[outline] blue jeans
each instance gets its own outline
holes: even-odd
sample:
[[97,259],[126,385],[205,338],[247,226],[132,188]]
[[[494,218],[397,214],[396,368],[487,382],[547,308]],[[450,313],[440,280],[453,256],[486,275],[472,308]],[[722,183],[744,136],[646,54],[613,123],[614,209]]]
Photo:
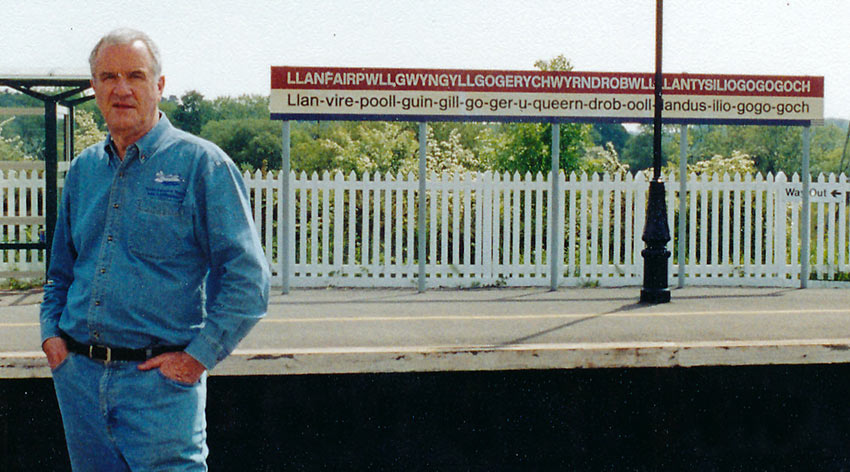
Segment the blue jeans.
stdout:
[[62,416],[72,468],[75,472],[100,471],[207,471],[206,460],[207,455],[205,410],[206,396],[206,372],[195,385],[185,385],[164,376],[159,370],[139,371],[136,366],[140,363],[115,361],[106,363],[72,353],[53,371],[54,384]]

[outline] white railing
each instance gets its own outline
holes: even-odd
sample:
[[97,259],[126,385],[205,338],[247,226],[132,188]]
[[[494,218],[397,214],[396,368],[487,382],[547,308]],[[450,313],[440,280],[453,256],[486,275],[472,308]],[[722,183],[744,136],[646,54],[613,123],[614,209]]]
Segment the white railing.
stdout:
[[[0,242],[38,242],[43,235],[45,219],[44,181],[44,162],[36,161],[3,161],[0,165],[0,199],[3,203],[0,207]],[[44,276],[44,251],[34,250],[0,250],[0,279],[15,278],[38,278]],[[59,162],[58,167],[61,174],[68,170],[69,162]],[[60,190],[63,182],[59,181]]]
[[[287,202],[294,224],[291,239],[291,286],[416,287],[419,261],[417,240],[418,210],[418,181],[414,176],[318,174],[291,174],[292,200],[280,199],[281,175],[256,173],[244,175],[251,197],[255,220],[277,284],[281,283],[280,265],[282,204]],[[513,286],[549,286],[550,265],[548,235],[550,184],[546,176],[489,173],[429,176],[427,187],[427,240],[426,265],[428,287]],[[802,201],[792,190],[802,188],[798,175],[789,180],[781,173],[775,176],[690,176],[687,183],[685,237],[677,233],[679,185],[674,176],[666,176],[668,222],[671,234],[669,272],[671,287],[678,277],[678,250],[685,251],[685,281],[692,285],[800,286],[800,222]],[[640,254],[648,184],[643,176],[560,175],[564,215],[560,215],[561,265],[559,269],[561,285],[640,286],[643,260]],[[844,280],[850,263],[848,252],[847,178],[819,176],[816,189],[839,197],[811,203],[811,270],[817,280]],[[43,225],[43,177],[34,172],[0,172],[0,189],[4,202],[0,219],[6,242],[32,238]],[[0,264],[0,276],[28,272],[43,273],[43,255],[38,250],[5,251]]]
[[[44,180],[43,176],[38,176],[36,170],[7,171],[0,181],[0,193],[3,203],[0,209],[0,240],[7,242],[38,242],[39,232],[44,228],[44,201],[43,196]],[[0,256],[0,277],[14,277],[26,278],[43,276],[44,268],[41,251],[31,250],[17,250],[13,251],[5,251]]]

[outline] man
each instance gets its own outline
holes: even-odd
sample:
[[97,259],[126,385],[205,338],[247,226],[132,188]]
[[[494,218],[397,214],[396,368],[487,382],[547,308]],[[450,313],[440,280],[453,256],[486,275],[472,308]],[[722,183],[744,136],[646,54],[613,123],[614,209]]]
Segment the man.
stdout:
[[73,470],[80,471],[206,470],[206,372],[224,359],[267,311],[270,273],[252,219],[246,190],[236,166],[216,145],[175,129],[158,109],[165,83],[157,46],[142,32],[119,29],[104,36],[91,52],[92,87],[109,132],[106,141],[85,150],[74,160],[67,175],[52,246],[52,258],[41,308],[42,346],[52,370]]

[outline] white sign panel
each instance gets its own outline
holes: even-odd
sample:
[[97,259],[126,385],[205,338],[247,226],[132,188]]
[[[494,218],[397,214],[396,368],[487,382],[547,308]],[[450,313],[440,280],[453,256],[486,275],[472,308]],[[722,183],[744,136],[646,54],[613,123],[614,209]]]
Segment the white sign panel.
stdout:
[[[839,203],[845,200],[845,195],[846,191],[840,188],[838,184],[832,183],[826,183],[812,182],[809,186],[809,201],[813,203]],[[801,183],[789,183],[783,189],[782,196],[787,200],[793,200],[798,199],[802,200],[803,192]]]
[[[309,67],[272,67],[271,72],[271,116],[276,119],[328,120],[487,121],[606,121],[651,122],[654,114],[654,75],[643,73],[402,69],[325,68]],[[692,74],[665,74],[663,86],[664,121],[668,123],[720,123],[808,125],[823,121],[823,77],[799,76],[747,76]]]

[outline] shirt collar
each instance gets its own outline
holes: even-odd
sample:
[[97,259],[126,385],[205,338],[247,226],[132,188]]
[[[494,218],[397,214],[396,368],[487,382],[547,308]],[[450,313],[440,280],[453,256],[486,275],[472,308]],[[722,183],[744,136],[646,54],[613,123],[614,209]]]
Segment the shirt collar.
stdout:
[[[141,163],[147,162],[145,161],[156,152],[163,142],[169,130],[173,128],[165,113],[159,111],[160,115],[157,124],[147,133],[133,144],[129,147],[136,146],[138,150],[138,156]],[[112,138],[108,133],[105,142],[105,147],[108,154],[113,157],[117,157]]]

